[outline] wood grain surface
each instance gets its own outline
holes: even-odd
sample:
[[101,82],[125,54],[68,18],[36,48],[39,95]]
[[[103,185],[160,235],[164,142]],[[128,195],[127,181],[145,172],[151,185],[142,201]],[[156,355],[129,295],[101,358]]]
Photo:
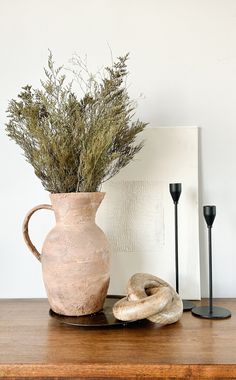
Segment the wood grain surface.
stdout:
[[175,324],[161,328],[151,322],[119,328],[77,328],[61,324],[48,315],[49,307],[47,300],[39,299],[0,300],[0,378],[13,379],[43,379],[47,378],[56,379],[135,379],[175,379],[236,379],[236,299],[216,300],[215,304],[229,308],[232,312],[231,319],[215,321],[199,319],[186,312],[181,320]]

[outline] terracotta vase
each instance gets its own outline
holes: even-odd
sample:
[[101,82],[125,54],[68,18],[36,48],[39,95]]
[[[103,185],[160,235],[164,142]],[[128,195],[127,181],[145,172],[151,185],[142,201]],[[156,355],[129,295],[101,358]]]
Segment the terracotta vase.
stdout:
[[[29,211],[25,218],[23,225],[23,233],[26,244],[35,256],[42,264],[43,278],[49,302],[53,311],[60,314],[68,316],[78,316],[94,313],[102,309],[109,285],[109,257],[108,242],[104,233],[95,223],[95,218],[96,212],[106,193],[98,192],[93,193],[71,193],[51,194],[50,197],[52,205],[47,205],[43,204],[35,207]],[[40,254],[30,240],[28,232],[28,223],[33,213],[40,209],[49,209],[54,211],[56,220],[56,225],[48,234],[42,248],[42,253]]]

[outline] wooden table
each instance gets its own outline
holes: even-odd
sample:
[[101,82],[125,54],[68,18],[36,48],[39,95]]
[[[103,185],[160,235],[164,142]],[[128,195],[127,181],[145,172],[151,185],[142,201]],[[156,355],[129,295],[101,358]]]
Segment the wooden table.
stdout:
[[161,328],[151,323],[138,326],[133,326],[109,329],[91,329],[70,327],[59,323],[48,315],[48,305],[47,300],[37,299],[25,300],[0,300],[0,377],[5,379],[34,378],[43,379],[47,378],[82,379],[120,378],[125,379],[135,378],[164,379],[174,378],[183,379],[203,379],[207,378],[230,379],[236,379],[236,299],[218,300],[214,303],[231,309],[232,315],[231,319],[215,321],[200,319],[192,316],[190,312],[185,312],[183,318],[178,323]]

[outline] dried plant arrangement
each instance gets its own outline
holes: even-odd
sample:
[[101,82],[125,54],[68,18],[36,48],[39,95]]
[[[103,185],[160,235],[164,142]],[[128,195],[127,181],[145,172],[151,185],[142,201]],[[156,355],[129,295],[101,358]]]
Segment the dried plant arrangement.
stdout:
[[142,148],[143,142],[136,144],[135,140],[137,135],[145,128],[146,124],[138,120],[133,121],[134,112],[136,107],[134,102],[129,97],[126,84],[128,55],[119,58],[109,67],[105,68],[104,73],[98,78],[92,75],[86,78],[80,73],[87,69],[82,65],[82,61],[77,58],[77,64],[84,70],[77,72],[80,83],[86,89],[80,99],[73,89],[73,82],[68,82],[62,66],[56,69],[51,51],[48,60],[48,67],[44,69],[46,79],[41,82],[42,88],[34,89],[29,85],[23,87],[16,100],[12,99],[7,109],[8,119],[6,126],[6,131],[9,137],[21,147],[27,160],[31,164],[46,190],[52,193],[91,192],[99,191],[102,183],[115,175],[134,158],[135,154]]

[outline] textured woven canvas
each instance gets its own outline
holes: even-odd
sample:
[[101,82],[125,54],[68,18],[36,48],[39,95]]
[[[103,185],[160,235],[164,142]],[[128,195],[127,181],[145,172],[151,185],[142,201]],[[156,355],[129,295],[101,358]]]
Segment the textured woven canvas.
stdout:
[[117,294],[124,294],[127,281],[132,274],[139,272],[147,272],[158,276],[175,286],[174,219],[174,206],[169,191],[169,183],[182,182],[182,192],[179,202],[179,256],[180,294],[187,299],[200,299],[199,242],[198,217],[198,129],[194,127],[174,128],[148,128],[141,137],[145,139],[145,145],[132,162],[115,177],[104,184],[102,190],[107,193],[97,215],[97,223],[106,233],[110,242],[111,250],[111,276],[110,293]]

